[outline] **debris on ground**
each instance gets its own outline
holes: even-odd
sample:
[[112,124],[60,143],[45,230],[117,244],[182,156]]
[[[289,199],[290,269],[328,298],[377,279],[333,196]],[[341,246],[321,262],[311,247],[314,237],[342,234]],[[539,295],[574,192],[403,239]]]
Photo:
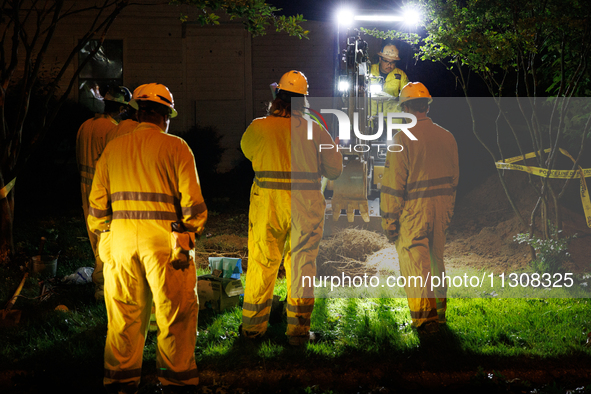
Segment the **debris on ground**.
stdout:
[[368,264],[368,257],[375,253],[392,246],[384,235],[374,232],[366,230],[354,228],[349,228],[338,232],[332,237],[326,240],[321,241],[320,249],[317,259],[317,267],[318,275],[323,276],[341,275],[343,273],[349,276],[354,276],[367,274],[372,275],[376,274],[378,269],[376,261],[380,259],[375,259],[372,264]]
[[247,238],[231,234],[233,235],[223,235],[213,236],[203,239],[199,242],[196,242],[195,253],[195,262],[197,267],[204,268],[209,268],[209,257],[232,257],[242,259],[242,268],[244,272],[247,267],[247,261],[248,243]]
[[80,267],[73,273],[69,275],[63,277],[62,282],[64,284],[86,284],[92,282],[92,276],[95,268],[89,267]]

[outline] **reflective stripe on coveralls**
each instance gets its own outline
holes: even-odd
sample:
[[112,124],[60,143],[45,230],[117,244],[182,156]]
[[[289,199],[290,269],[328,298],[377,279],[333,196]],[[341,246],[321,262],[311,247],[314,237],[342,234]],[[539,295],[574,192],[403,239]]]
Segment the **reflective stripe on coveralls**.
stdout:
[[[416,137],[418,141],[411,141],[401,131],[394,136],[394,142],[403,145],[403,152],[388,152],[381,191],[380,206],[383,230],[394,230],[398,226],[399,236],[395,243],[399,258],[402,277],[421,276],[425,281],[427,277],[440,276],[445,270],[443,258],[446,232],[453,213],[456,189],[459,177],[457,145],[452,134],[434,123],[427,117],[418,117],[418,124],[410,130]],[[429,286],[411,286],[407,285],[405,289],[414,326],[419,326],[429,321],[445,322],[447,287],[441,287],[431,291]]]
[[189,232],[201,233],[207,217],[207,210],[203,199],[192,152],[182,139],[165,133],[158,127],[150,123],[140,123],[134,131],[109,142],[98,163],[90,199],[91,208],[88,220],[91,230],[101,232],[99,251],[105,262],[105,299],[109,321],[105,349],[104,384],[134,382],[138,385],[141,373],[142,357],[152,303],[154,300],[159,331],[157,337],[156,362],[158,379],[164,384],[198,384],[199,379],[194,354],[197,329],[198,301],[196,289],[196,272],[194,262],[190,260],[188,266],[175,266],[171,223],[181,220]]
[[[95,166],[107,143],[106,136],[109,132],[117,127],[117,123],[111,116],[104,114],[96,114],[94,118],[89,119],[82,124],[77,133],[76,148],[76,155],[78,167],[81,179],[81,188],[82,204],[85,220],[88,216],[89,212],[89,206],[88,202],[95,170]],[[95,264],[92,276],[93,282],[95,284],[97,297],[102,297],[104,284],[103,273],[103,264],[97,251],[98,238],[96,234],[90,230],[87,223],[87,231],[95,259]]]
[[313,140],[307,140],[307,123],[301,116],[287,117],[267,116],[253,121],[242,136],[241,147],[246,157],[251,161],[256,176],[251,189],[249,216],[249,263],[247,271],[243,311],[243,330],[247,336],[254,337],[266,333],[271,308],[274,285],[282,259],[286,270],[287,290],[287,336],[306,336],[310,329],[310,317],[314,307],[313,289],[302,288],[301,281],[302,276],[316,276],[315,261],[323,231],[325,202],[321,190],[321,175],[333,180],[339,176],[342,170],[342,155],[334,150],[317,151],[318,144],[334,144],[330,135],[315,123],[313,129]]

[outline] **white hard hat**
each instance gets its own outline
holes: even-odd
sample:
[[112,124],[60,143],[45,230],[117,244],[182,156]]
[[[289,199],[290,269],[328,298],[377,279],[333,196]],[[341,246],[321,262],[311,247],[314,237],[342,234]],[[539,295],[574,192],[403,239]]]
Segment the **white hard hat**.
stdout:
[[304,95],[308,95],[308,84],[307,79],[303,73],[295,70],[293,70],[284,74],[277,85],[277,89],[291,92]]
[[378,56],[382,57],[387,60],[390,61],[396,61],[400,60],[399,56],[399,52],[396,46],[391,44],[384,46],[384,47],[382,51],[378,53]]
[[401,91],[399,97],[399,103],[402,104],[407,101],[420,98],[427,98],[429,105],[432,101],[432,98],[427,88],[422,83],[418,82],[410,82],[404,86]]
[[138,101],[150,101],[158,103],[168,107],[171,109],[171,113],[170,117],[173,118],[177,116],[178,112],[174,108],[174,99],[167,87],[161,84],[153,83],[148,83],[140,86],[134,90],[133,97],[129,104],[135,109],[139,109]]

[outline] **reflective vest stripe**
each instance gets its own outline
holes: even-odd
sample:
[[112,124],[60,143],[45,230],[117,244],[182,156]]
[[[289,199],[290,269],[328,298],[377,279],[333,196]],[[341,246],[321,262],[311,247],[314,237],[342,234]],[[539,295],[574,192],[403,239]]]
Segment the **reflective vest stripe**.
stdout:
[[[111,199],[113,202],[120,201],[136,201],[159,202],[176,205],[180,204],[179,200],[173,196],[162,193],[134,192],[116,192],[111,195]],[[207,210],[205,202],[189,207],[181,207],[183,216],[191,216],[202,213]]]
[[185,216],[193,216],[201,213],[206,211],[207,210],[205,202],[198,204],[191,207],[183,207],[182,210],[182,214]]
[[400,197],[400,198],[404,197],[404,190],[393,189],[393,188],[386,186],[382,185],[381,190],[381,192],[386,194],[391,195],[395,197]]
[[95,171],[95,168],[91,167],[92,166],[84,165],[80,164],[79,167],[78,165],[80,173],[85,172],[91,175],[94,175]]
[[315,305],[293,305],[287,304],[287,309],[289,312],[298,313],[312,313],[314,306]]
[[428,188],[430,187],[444,185],[453,183],[453,177],[443,177],[434,179],[427,180],[423,180],[407,184],[407,190],[412,190],[422,188]]
[[426,319],[434,317],[437,317],[437,310],[435,309],[431,309],[427,311],[412,311],[411,309],[410,314],[412,319]]
[[434,197],[448,195],[453,195],[455,191],[452,187],[441,188],[437,189],[431,189],[416,191],[411,192],[405,197],[403,190],[393,189],[386,186],[381,186],[382,193],[390,195],[396,197],[403,198],[408,201],[417,199],[422,198]]
[[268,299],[265,303],[259,304],[254,304],[246,302],[243,303],[243,310],[259,312],[272,305],[272,299]]
[[282,190],[320,190],[321,184],[320,182],[308,183],[295,183],[281,182],[265,181],[261,181],[255,177],[255,182],[258,187],[262,188]]
[[96,209],[98,208],[89,207],[89,215],[90,215],[97,218],[102,218],[113,214],[111,208],[104,210]]
[[86,177],[82,175],[81,176],[81,183],[86,184],[90,186],[92,185],[93,179],[91,178]]
[[113,211],[113,220],[118,219],[146,220],[164,220],[177,221],[178,219],[176,212],[160,211],[132,211],[122,210],[120,211]]
[[264,178],[287,179],[285,180],[292,179],[299,179],[314,180],[319,181],[320,175],[316,172],[302,172],[280,171],[255,171],[255,176],[258,178]]
[[287,320],[287,325],[304,326],[309,327],[311,323],[310,319],[308,317],[307,319],[300,316],[301,317],[289,317],[288,315]]
[[450,188],[431,189],[420,191],[409,193],[406,200],[414,200],[422,198],[434,197],[441,196],[451,196],[455,192],[453,188],[449,187]]
[[243,315],[243,324],[246,326],[254,326],[267,322],[269,319],[270,315],[268,312],[267,314],[260,316],[250,317]]
[[166,203],[173,204],[179,200],[174,197],[163,193],[134,192],[127,191],[123,192],[116,192],[111,195],[111,199],[113,202],[118,201],[138,201],[161,202]]
[[395,214],[392,212],[387,212],[381,209],[380,210],[380,214],[381,218],[386,219],[398,219],[400,215],[400,212],[399,212]]
[[169,379],[174,379],[180,381],[184,381],[200,377],[199,376],[198,369],[194,369],[186,371],[181,372],[177,372],[166,369],[159,368],[157,371],[157,376]]
[[115,371],[113,370],[109,370],[105,368],[104,371],[104,377],[115,380],[122,380],[134,378],[141,377],[141,368],[126,370],[119,370]]

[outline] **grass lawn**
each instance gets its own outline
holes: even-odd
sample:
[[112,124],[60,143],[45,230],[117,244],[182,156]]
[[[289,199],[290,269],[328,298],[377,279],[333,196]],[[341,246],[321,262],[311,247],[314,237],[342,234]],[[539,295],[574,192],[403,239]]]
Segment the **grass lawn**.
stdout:
[[[285,337],[285,322],[281,312],[273,314],[267,336],[261,341],[249,341],[239,337],[237,328],[241,322],[241,307],[220,312],[202,311],[199,316],[199,333],[195,350],[201,375],[202,392],[245,392],[334,393],[349,392],[374,393],[438,391],[453,392],[513,392],[526,393],[591,392],[591,347],[586,346],[591,326],[591,309],[587,298],[453,298],[448,301],[448,325],[439,336],[424,341],[410,326],[410,316],[405,298],[360,298],[317,298],[312,319],[312,330],[321,334],[321,340],[302,349],[289,347]],[[107,320],[104,306],[94,301],[92,285],[54,285],[49,296],[41,297],[40,279],[30,277],[13,309],[22,310],[22,321],[14,327],[0,328],[0,393],[35,393],[56,390],[62,392],[101,392],[103,352]],[[74,214],[19,225],[17,241],[22,263],[37,251],[40,235],[49,238],[45,248],[53,252],[60,250],[57,278],[69,275],[79,267],[91,265],[89,246],[83,221]],[[155,393],[155,334],[150,332],[146,343],[141,393]],[[17,265],[0,267],[0,296],[3,303],[9,300],[24,275]],[[285,297],[285,281],[279,279],[274,294]],[[54,310],[59,305],[66,305],[69,311]]]

